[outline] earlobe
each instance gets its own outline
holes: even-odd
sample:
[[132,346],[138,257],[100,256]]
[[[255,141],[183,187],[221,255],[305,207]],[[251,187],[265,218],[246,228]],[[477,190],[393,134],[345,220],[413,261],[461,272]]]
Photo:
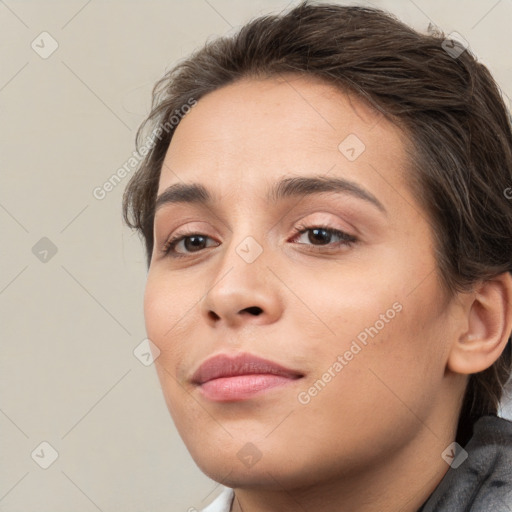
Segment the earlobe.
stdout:
[[480,284],[475,290],[467,295],[465,305],[460,312],[464,317],[463,327],[454,340],[447,363],[447,368],[454,372],[462,374],[471,374],[483,371],[491,366],[499,358],[506,346],[512,330],[512,277],[510,273],[506,272]]

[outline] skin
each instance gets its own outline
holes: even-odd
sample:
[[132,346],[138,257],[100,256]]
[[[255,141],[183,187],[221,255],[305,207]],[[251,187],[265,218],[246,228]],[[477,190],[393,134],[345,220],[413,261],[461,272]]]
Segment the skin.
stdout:
[[[468,374],[488,367],[500,356],[511,328],[510,277],[501,276],[449,301],[437,276],[431,225],[406,183],[408,168],[404,145],[405,135],[384,117],[354,97],[316,79],[289,75],[270,79],[244,79],[204,96],[179,124],[164,160],[158,194],[174,183],[201,182],[218,199],[210,204],[166,204],[155,213],[155,247],[148,275],[144,303],[147,334],[161,352],[155,362],[166,403],[179,432],[196,463],[209,477],[235,489],[234,512],[317,510],[342,512],[417,511],[450,468],[440,455],[455,438],[456,424]],[[198,366],[213,354],[249,352],[303,373],[302,378],[241,402],[210,402],[189,379]],[[369,202],[349,194],[328,192],[272,202],[265,199],[268,188],[279,178],[296,176],[335,176],[350,180],[375,196],[385,208],[385,214]],[[298,400],[350,347],[357,335],[374,324],[397,302],[402,308],[306,405]],[[198,251],[181,241],[175,249],[184,257],[174,258],[160,251],[168,238],[183,231],[206,235],[208,242]],[[294,226],[326,226],[357,237],[355,244],[339,246],[336,234],[321,242],[310,232],[294,234]],[[350,134],[356,134],[367,148],[356,160],[350,162],[337,147]],[[263,251],[251,264],[244,261],[235,249],[250,235]],[[248,468],[236,454],[250,442],[262,458]],[[258,316],[248,307],[262,308]]]

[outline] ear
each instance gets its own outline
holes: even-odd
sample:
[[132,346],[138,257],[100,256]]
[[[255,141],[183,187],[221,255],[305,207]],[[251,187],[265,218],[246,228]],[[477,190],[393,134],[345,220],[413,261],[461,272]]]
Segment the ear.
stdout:
[[447,363],[447,367],[454,372],[462,374],[471,374],[480,372],[490,367],[500,357],[506,346],[512,330],[512,274],[506,272],[480,284],[461,301],[463,320],[461,329],[452,345]]

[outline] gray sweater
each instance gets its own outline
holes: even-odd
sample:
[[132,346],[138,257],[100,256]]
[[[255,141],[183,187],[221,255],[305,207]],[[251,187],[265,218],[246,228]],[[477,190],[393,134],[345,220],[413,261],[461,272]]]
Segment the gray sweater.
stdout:
[[431,495],[417,512],[512,512],[512,421],[494,416],[485,416],[478,419],[473,428],[473,435],[469,441],[464,447],[467,453],[467,457],[459,467],[452,466]]

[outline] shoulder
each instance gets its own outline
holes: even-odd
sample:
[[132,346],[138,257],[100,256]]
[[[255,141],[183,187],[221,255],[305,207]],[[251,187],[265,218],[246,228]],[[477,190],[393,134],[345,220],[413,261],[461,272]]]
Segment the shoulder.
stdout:
[[443,479],[428,500],[420,510],[422,512],[457,512],[462,510],[503,512],[512,510],[508,507],[512,501],[512,422],[506,419],[495,416],[483,416],[474,425],[472,438],[464,447],[456,446],[456,454],[450,468]]

